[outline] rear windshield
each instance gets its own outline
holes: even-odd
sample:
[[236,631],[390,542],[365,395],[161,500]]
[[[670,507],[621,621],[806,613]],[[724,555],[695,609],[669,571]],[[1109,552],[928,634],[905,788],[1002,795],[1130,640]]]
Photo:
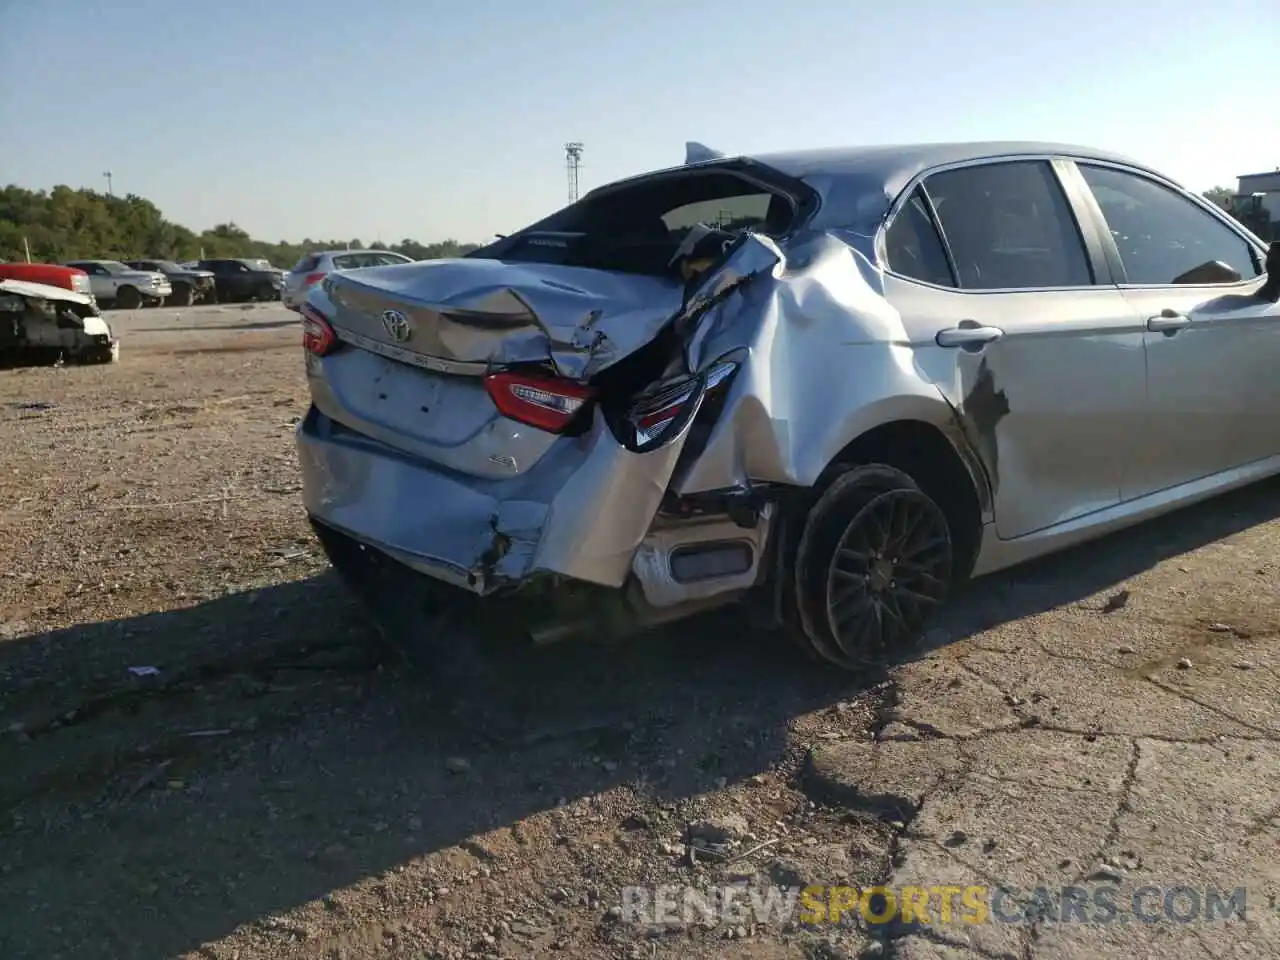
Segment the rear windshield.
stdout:
[[318,264],[319,258],[315,256],[305,256],[293,267],[292,272],[300,273],[312,271]]
[[406,262],[406,260],[394,254],[379,252],[364,252],[338,255],[333,256],[334,268],[338,270],[349,270],[370,267],[394,265]]
[[670,261],[689,229],[699,223],[729,231],[751,230],[779,237],[790,229],[795,213],[790,200],[730,173],[719,171],[657,178],[584,200],[473,255],[512,261],[556,263],[662,276],[672,271]]

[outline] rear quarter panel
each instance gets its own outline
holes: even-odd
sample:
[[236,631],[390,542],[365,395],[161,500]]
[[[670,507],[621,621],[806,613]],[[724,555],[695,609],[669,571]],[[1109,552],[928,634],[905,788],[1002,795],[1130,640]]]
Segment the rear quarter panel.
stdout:
[[736,351],[744,358],[724,410],[703,452],[676,481],[677,492],[684,494],[740,487],[752,481],[812,487],[832,462],[854,439],[879,426],[901,420],[920,421],[951,435],[955,414],[936,387],[920,374],[916,353],[922,333],[909,330],[884,296],[884,275],[866,254],[836,235],[816,232],[787,243],[785,263],[706,319],[694,347],[699,368]]

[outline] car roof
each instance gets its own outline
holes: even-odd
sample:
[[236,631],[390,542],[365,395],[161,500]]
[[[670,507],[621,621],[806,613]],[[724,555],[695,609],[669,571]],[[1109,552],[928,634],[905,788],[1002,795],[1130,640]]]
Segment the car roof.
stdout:
[[[1137,169],[1176,186],[1169,177],[1152,168],[1121,154],[1081,145],[1048,141],[1021,141],[1009,140],[862,145],[746,154],[703,160],[627,179],[637,181],[683,170],[716,168],[754,162],[773,169],[789,177],[803,181],[823,195],[823,206],[838,209],[840,221],[846,226],[869,230],[882,220],[892,203],[918,174],[947,165],[1024,156],[1055,156],[1120,164]],[[608,190],[614,183],[597,189]]]
[[793,177],[807,179],[816,176],[851,177],[870,183],[878,181],[887,191],[897,193],[920,172],[937,166],[1024,155],[1044,155],[1063,156],[1117,163],[1138,168],[1168,179],[1154,170],[1124,155],[1081,145],[1043,141],[973,141],[874,145],[760,153],[748,157]]

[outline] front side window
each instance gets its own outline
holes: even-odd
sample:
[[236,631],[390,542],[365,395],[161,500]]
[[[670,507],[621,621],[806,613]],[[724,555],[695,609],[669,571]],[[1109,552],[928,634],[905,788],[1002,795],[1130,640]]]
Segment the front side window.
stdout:
[[1150,285],[1231,283],[1258,276],[1261,270],[1246,240],[1217,218],[1177,192],[1144,177],[1114,168],[1077,164],[1100,207],[1124,267],[1128,283]]
[[1049,162],[1038,160],[991,163],[941,172],[928,177],[924,184],[953,257],[961,288],[973,290],[1080,287],[1095,283],[1086,250],[1072,211]]
[[932,221],[922,190],[918,187],[896,215],[885,235],[885,252],[887,265],[891,271],[905,277],[936,285],[954,287],[955,281],[943,246]]

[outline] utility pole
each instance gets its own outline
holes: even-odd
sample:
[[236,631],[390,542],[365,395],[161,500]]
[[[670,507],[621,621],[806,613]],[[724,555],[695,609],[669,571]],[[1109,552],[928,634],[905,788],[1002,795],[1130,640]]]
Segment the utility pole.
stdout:
[[112,176],[112,172],[109,170],[102,173],[107,182],[107,191],[109,197],[113,197]]
[[568,197],[571,204],[579,199],[579,176],[584,146],[583,142],[570,142],[565,145],[566,162],[568,185]]
[[23,241],[25,257],[27,264],[31,263],[31,256],[29,246],[28,239],[24,234]]

